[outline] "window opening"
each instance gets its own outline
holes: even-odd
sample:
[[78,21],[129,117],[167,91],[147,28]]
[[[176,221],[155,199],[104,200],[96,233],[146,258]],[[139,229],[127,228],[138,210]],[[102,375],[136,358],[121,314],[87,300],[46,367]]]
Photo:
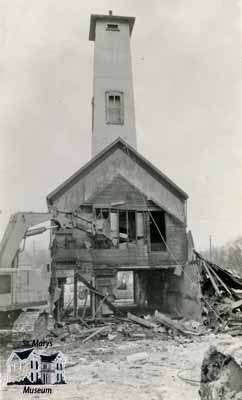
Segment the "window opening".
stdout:
[[136,224],[135,211],[128,211],[128,238],[129,242],[135,242],[136,240]]
[[107,24],[107,26],[106,30],[117,31],[119,31],[119,27],[118,24]]
[[117,274],[117,284],[115,294],[116,292],[116,298],[115,303],[126,303],[133,304],[134,302],[134,280],[133,271],[118,271]]
[[[166,247],[161,237],[161,234],[166,243],[166,234],[165,217],[165,213],[162,211],[152,211],[149,213],[153,216],[151,217],[150,215],[150,237],[151,251],[166,251]],[[159,231],[158,232],[157,225],[159,229]]]
[[106,95],[106,122],[112,124],[123,124],[124,122],[124,112],[123,97],[123,93],[119,92],[107,92]]
[[119,239],[120,243],[123,243],[128,241],[128,237],[127,220],[127,216],[126,211],[119,211]]

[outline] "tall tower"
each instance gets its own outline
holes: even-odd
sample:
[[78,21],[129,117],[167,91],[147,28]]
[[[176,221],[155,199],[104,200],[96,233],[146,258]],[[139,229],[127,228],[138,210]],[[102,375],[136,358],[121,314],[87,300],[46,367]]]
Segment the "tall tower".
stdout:
[[110,10],[108,15],[91,15],[90,24],[89,40],[94,41],[94,76],[93,89],[92,112],[92,156],[94,156],[119,137],[121,137],[136,149],[136,140],[135,117],[132,72],[130,44],[130,38],[135,20],[135,17],[115,16]]

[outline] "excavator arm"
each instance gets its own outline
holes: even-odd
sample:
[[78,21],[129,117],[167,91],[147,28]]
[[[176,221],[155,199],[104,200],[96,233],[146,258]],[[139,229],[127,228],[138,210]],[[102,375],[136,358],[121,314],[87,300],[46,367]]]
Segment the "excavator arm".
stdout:
[[61,214],[59,216],[58,211],[54,210],[49,212],[44,213],[32,212],[19,212],[12,215],[7,226],[0,244],[0,268],[9,268],[13,267],[13,264],[20,247],[21,241],[27,237],[42,233],[48,229],[43,227],[30,230],[30,228],[41,223],[49,221],[54,221],[55,226],[63,226],[72,227],[71,220],[67,218]]

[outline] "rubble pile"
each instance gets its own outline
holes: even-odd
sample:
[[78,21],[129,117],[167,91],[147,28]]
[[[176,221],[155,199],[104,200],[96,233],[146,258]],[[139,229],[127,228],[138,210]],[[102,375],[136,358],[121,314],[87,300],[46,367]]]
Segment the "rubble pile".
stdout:
[[212,263],[205,259],[198,253],[194,251],[196,257],[196,261],[199,267],[201,276],[202,301],[203,307],[203,322],[205,326],[214,330],[215,333],[222,332],[230,333],[233,336],[238,336],[242,335],[242,278]]
[[174,320],[163,314],[156,311],[153,316],[149,315],[141,317],[128,313],[126,318],[111,317],[104,319],[89,320],[81,321],[56,323],[55,327],[50,329],[47,336],[54,339],[54,341],[65,342],[79,342],[84,343],[95,340],[104,340],[119,342],[126,340],[130,341],[146,339],[157,339],[164,340],[173,339],[190,342],[194,336],[199,336],[206,333],[206,329],[201,324],[196,321],[182,321]]

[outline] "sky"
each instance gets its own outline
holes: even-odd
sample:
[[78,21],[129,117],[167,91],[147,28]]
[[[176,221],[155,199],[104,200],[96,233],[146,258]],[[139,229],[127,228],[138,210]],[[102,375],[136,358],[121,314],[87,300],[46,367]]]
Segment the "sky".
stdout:
[[106,13],[112,9],[114,14],[135,16],[136,20],[131,40],[138,147],[138,151],[188,193],[188,229],[192,230],[197,250],[207,249],[210,234],[215,247],[242,235],[242,170],[241,93],[242,70],[241,65],[241,20],[239,0],[94,0],[85,1],[77,0],[0,0],[0,229],[0,237],[4,231],[10,215],[17,211],[46,211],[46,196],[91,158],[91,110],[93,63],[93,42],[88,41],[90,13]]

